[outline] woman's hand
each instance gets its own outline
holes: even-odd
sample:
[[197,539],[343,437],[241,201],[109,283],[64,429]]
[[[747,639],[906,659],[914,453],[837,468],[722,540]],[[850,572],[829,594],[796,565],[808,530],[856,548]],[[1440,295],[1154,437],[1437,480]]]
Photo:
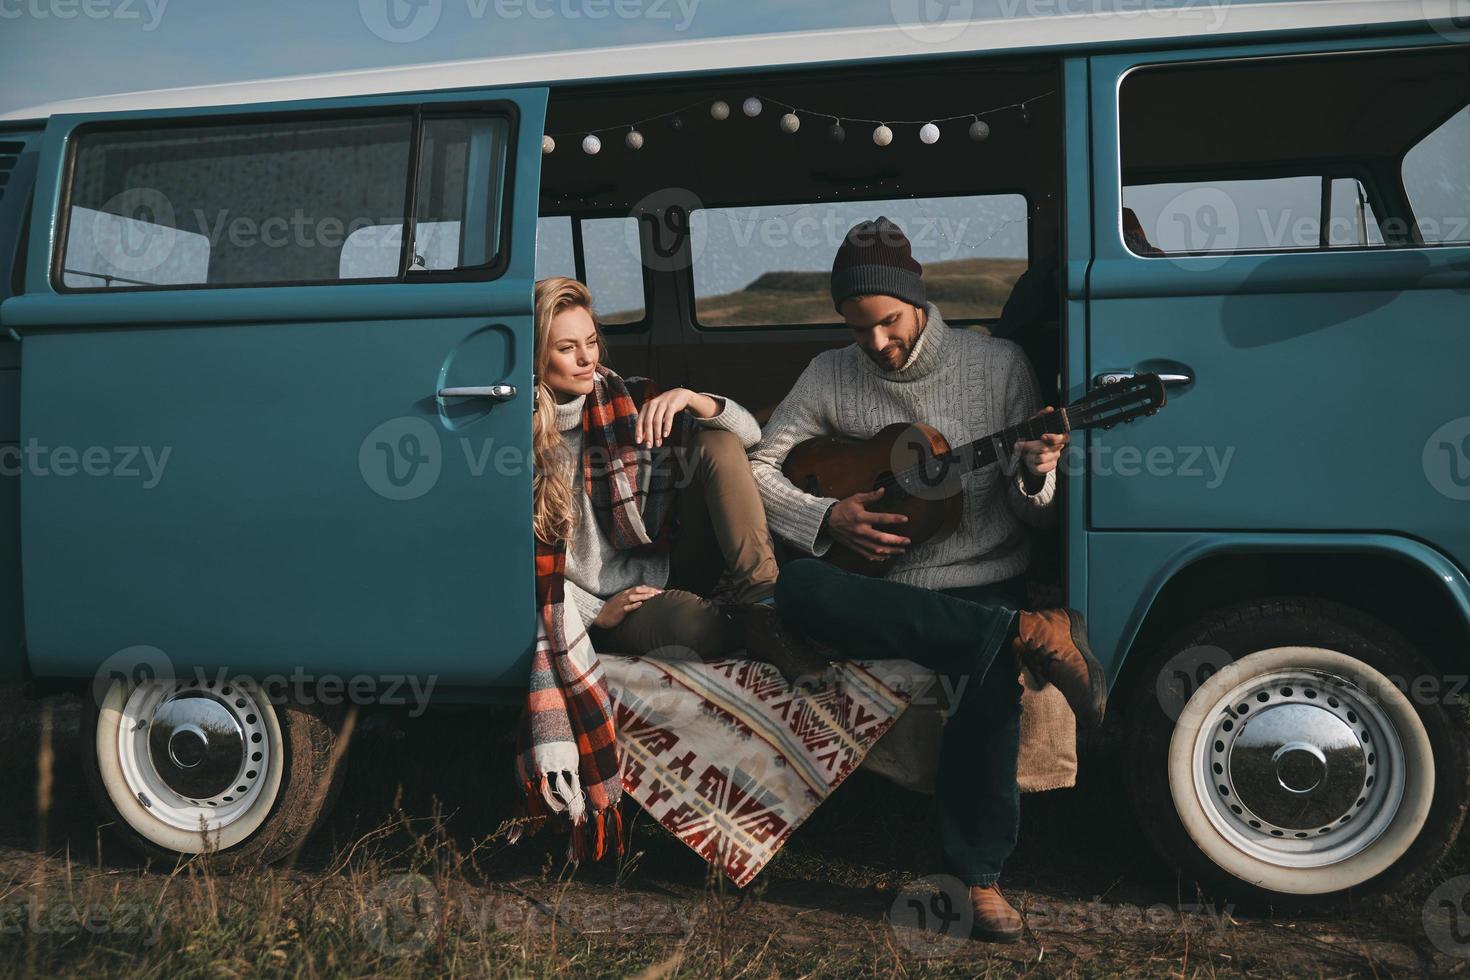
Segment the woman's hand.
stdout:
[[598,614],[593,620],[592,625],[604,629],[610,629],[617,626],[632,612],[640,607],[647,600],[661,593],[663,590],[647,585],[637,585],[619,592],[607,600]]
[[687,408],[695,417],[710,418],[719,414],[723,407],[714,398],[694,392],[686,388],[675,388],[661,393],[648,399],[639,411],[635,434],[636,440],[639,444],[650,448],[662,445],[664,439],[671,434],[676,414]]

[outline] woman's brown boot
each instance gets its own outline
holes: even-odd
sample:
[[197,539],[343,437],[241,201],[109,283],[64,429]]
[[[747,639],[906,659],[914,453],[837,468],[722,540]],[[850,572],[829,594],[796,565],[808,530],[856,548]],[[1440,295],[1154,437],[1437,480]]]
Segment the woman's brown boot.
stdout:
[[1018,631],[1013,643],[1024,665],[1039,677],[1053,684],[1060,690],[1084,729],[1095,729],[1101,724],[1105,712],[1107,695],[1106,680],[1102,667],[1092,654],[1087,642],[1085,621],[1081,613],[1071,609],[1057,608],[1038,611],[1022,611],[1017,615]]

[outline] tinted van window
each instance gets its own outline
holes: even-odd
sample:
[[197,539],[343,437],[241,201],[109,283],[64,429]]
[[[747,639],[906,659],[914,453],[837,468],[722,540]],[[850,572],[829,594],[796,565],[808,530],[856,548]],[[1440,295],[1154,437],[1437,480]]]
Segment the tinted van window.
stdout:
[[1140,68],[1125,76],[1118,95],[1123,208],[1118,227],[1129,249],[1140,255],[1298,251],[1403,246],[1465,240],[1470,204],[1470,117],[1464,109],[1470,69],[1462,48],[1447,47],[1334,55],[1208,62]]

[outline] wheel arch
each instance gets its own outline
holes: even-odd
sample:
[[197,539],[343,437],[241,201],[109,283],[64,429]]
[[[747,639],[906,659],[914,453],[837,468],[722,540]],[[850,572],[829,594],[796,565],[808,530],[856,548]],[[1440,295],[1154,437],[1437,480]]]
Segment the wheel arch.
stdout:
[[1289,594],[1330,600],[1359,609],[1403,634],[1420,652],[1446,673],[1470,669],[1470,581],[1459,567],[1445,555],[1420,541],[1391,535],[1339,537],[1237,537],[1198,541],[1174,553],[1144,589],[1122,635],[1121,648],[1126,651],[1112,686],[1119,696],[1130,689],[1150,662],[1150,654],[1184,626],[1215,609],[1248,599]]

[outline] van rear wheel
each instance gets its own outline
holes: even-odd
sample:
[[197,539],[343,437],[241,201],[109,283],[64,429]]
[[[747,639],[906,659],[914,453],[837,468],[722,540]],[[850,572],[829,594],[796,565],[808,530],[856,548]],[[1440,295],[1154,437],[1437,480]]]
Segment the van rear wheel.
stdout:
[[114,680],[84,712],[81,743],[88,782],[97,805],[128,843],[150,859],[176,860],[182,856],[206,855],[217,866],[270,863],[297,851],[333,803],[345,767],[336,748],[336,729],[321,711],[295,704],[274,705],[251,684],[152,679],[139,681]]
[[1177,635],[1146,672],[1128,710],[1128,788],[1136,815],[1162,856],[1213,894],[1253,907],[1329,904],[1348,896],[1377,892],[1424,875],[1446,854],[1460,828],[1467,802],[1465,730],[1450,714],[1446,692],[1436,671],[1390,628],[1349,608],[1312,599],[1281,599],[1240,604],[1210,616]]

